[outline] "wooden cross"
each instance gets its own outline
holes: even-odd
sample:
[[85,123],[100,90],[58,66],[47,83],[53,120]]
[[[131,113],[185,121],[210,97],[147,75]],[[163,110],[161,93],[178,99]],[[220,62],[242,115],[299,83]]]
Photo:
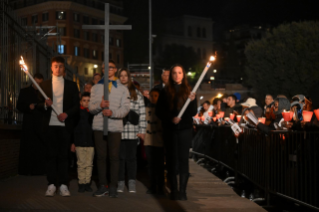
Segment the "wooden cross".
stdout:
[[[109,4],[105,2],[105,25],[84,25],[83,24],[82,29],[97,29],[104,30],[104,62],[105,66],[104,70],[104,100],[108,100],[109,93],[108,88],[108,84],[109,60],[109,30],[131,30],[133,26],[129,25],[109,25],[109,19],[110,21],[109,14]],[[108,135],[108,117],[104,117],[104,122],[103,129],[104,135]]]

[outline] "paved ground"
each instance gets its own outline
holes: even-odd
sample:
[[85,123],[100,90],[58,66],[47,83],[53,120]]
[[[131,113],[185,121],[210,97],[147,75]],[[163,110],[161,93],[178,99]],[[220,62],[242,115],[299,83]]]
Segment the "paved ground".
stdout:
[[[125,211],[139,211],[137,212],[150,211],[154,212],[161,211],[199,211],[206,212],[210,211],[219,212],[235,212],[240,211],[245,212],[266,211],[256,204],[235,194],[235,192],[218,178],[200,166],[196,165],[193,161],[190,161],[190,171],[192,176],[189,181],[188,188],[188,201],[171,201],[165,196],[159,197],[145,194],[147,189],[145,185],[147,178],[145,174],[139,172],[137,187],[137,194],[132,194],[127,192],[121,193],[117,199],[110,198],[107,196],[99,198],[92,197],[92,193],[77,193],[77,183],[76,179],[71,180],[70,187],[72,197],[62,197],[58,195],[51,197],[44,197],[46,181],[45,176],[17,176],[6,180],[0,181],[0,212],[5,212],[9,211],[14,212],[27,212],[31,211],[40,212],[69,212],[73,211],[77,212],[92,211],[115,211],[120,212]],[[93,187],[95,190],[95,183]]]

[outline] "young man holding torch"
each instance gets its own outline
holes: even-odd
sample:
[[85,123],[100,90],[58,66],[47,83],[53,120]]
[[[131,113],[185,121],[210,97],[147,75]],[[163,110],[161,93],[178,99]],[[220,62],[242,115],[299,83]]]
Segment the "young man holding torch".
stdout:
[[[43,82],[40,85],[43,91],[48,97],[46,100],[43,96],[39,96],[40,102],[37,106],[37,108],[43,111],[43,117],[44,137],[46,148],[47,166],[46,164],[47,172],[48,188],[44,196],[54,196],[56,189],[57,181],[60,186],[59,189],[60,196],[71,196],[67,186],[68,182],[68,154],[70,147],[70,137],[73,132],[74,126],[74,118],[78,115],[79,105],[79,92],[76,83],[64,79],[63,76],[65,69],[64,65],[65,61],[63,57],[58,56],[51,59],[52,78]],[[60,115],[55,111],[61,111]],[[53,105],[55,109],[53,110]]]

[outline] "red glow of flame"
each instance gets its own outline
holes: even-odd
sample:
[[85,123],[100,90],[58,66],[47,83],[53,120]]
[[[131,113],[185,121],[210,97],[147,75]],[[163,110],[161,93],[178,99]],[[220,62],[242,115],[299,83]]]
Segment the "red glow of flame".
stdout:
[[313,115],[313,112],[311,111],[306,111],[304,110],[302,114],[303,116],[303,120],[306,122],[310,122]]
[[282,111],[282,115],[284,119],[284,121],[288,122],[291,121],[291,120],[293,116],[293,112],[289,111],[286,112],[285,110],[283,113]]
[[316,116],[317,120],[319,120],[319,109],[315,109],[317,110],[314,110],[314,112]]
[[224,111],[220,111],[219,114],[221,118],[223,118],[225,113]]
[[230,114],[230,119],[233,120],[234,120],[235,116],[235,114],[231,113]]
[[237,122],[240,122],[241,118],[241,115],[237,115],[236,118],[237,118]]
[[258,118],[258,121],[264,124],[265,124],[266,118],[264,117],[260,117],[262,118]]

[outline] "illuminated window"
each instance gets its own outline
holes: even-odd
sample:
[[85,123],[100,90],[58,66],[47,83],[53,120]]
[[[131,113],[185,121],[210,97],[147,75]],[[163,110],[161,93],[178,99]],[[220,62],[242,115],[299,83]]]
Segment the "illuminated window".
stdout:
[[78,47],[76,45],[74,48],[74,55],[77,56],[78,56]]
[[60,54],[64,54],[65,52],[65,46],[63,45],[58,45],[57,48],[57,52]]

